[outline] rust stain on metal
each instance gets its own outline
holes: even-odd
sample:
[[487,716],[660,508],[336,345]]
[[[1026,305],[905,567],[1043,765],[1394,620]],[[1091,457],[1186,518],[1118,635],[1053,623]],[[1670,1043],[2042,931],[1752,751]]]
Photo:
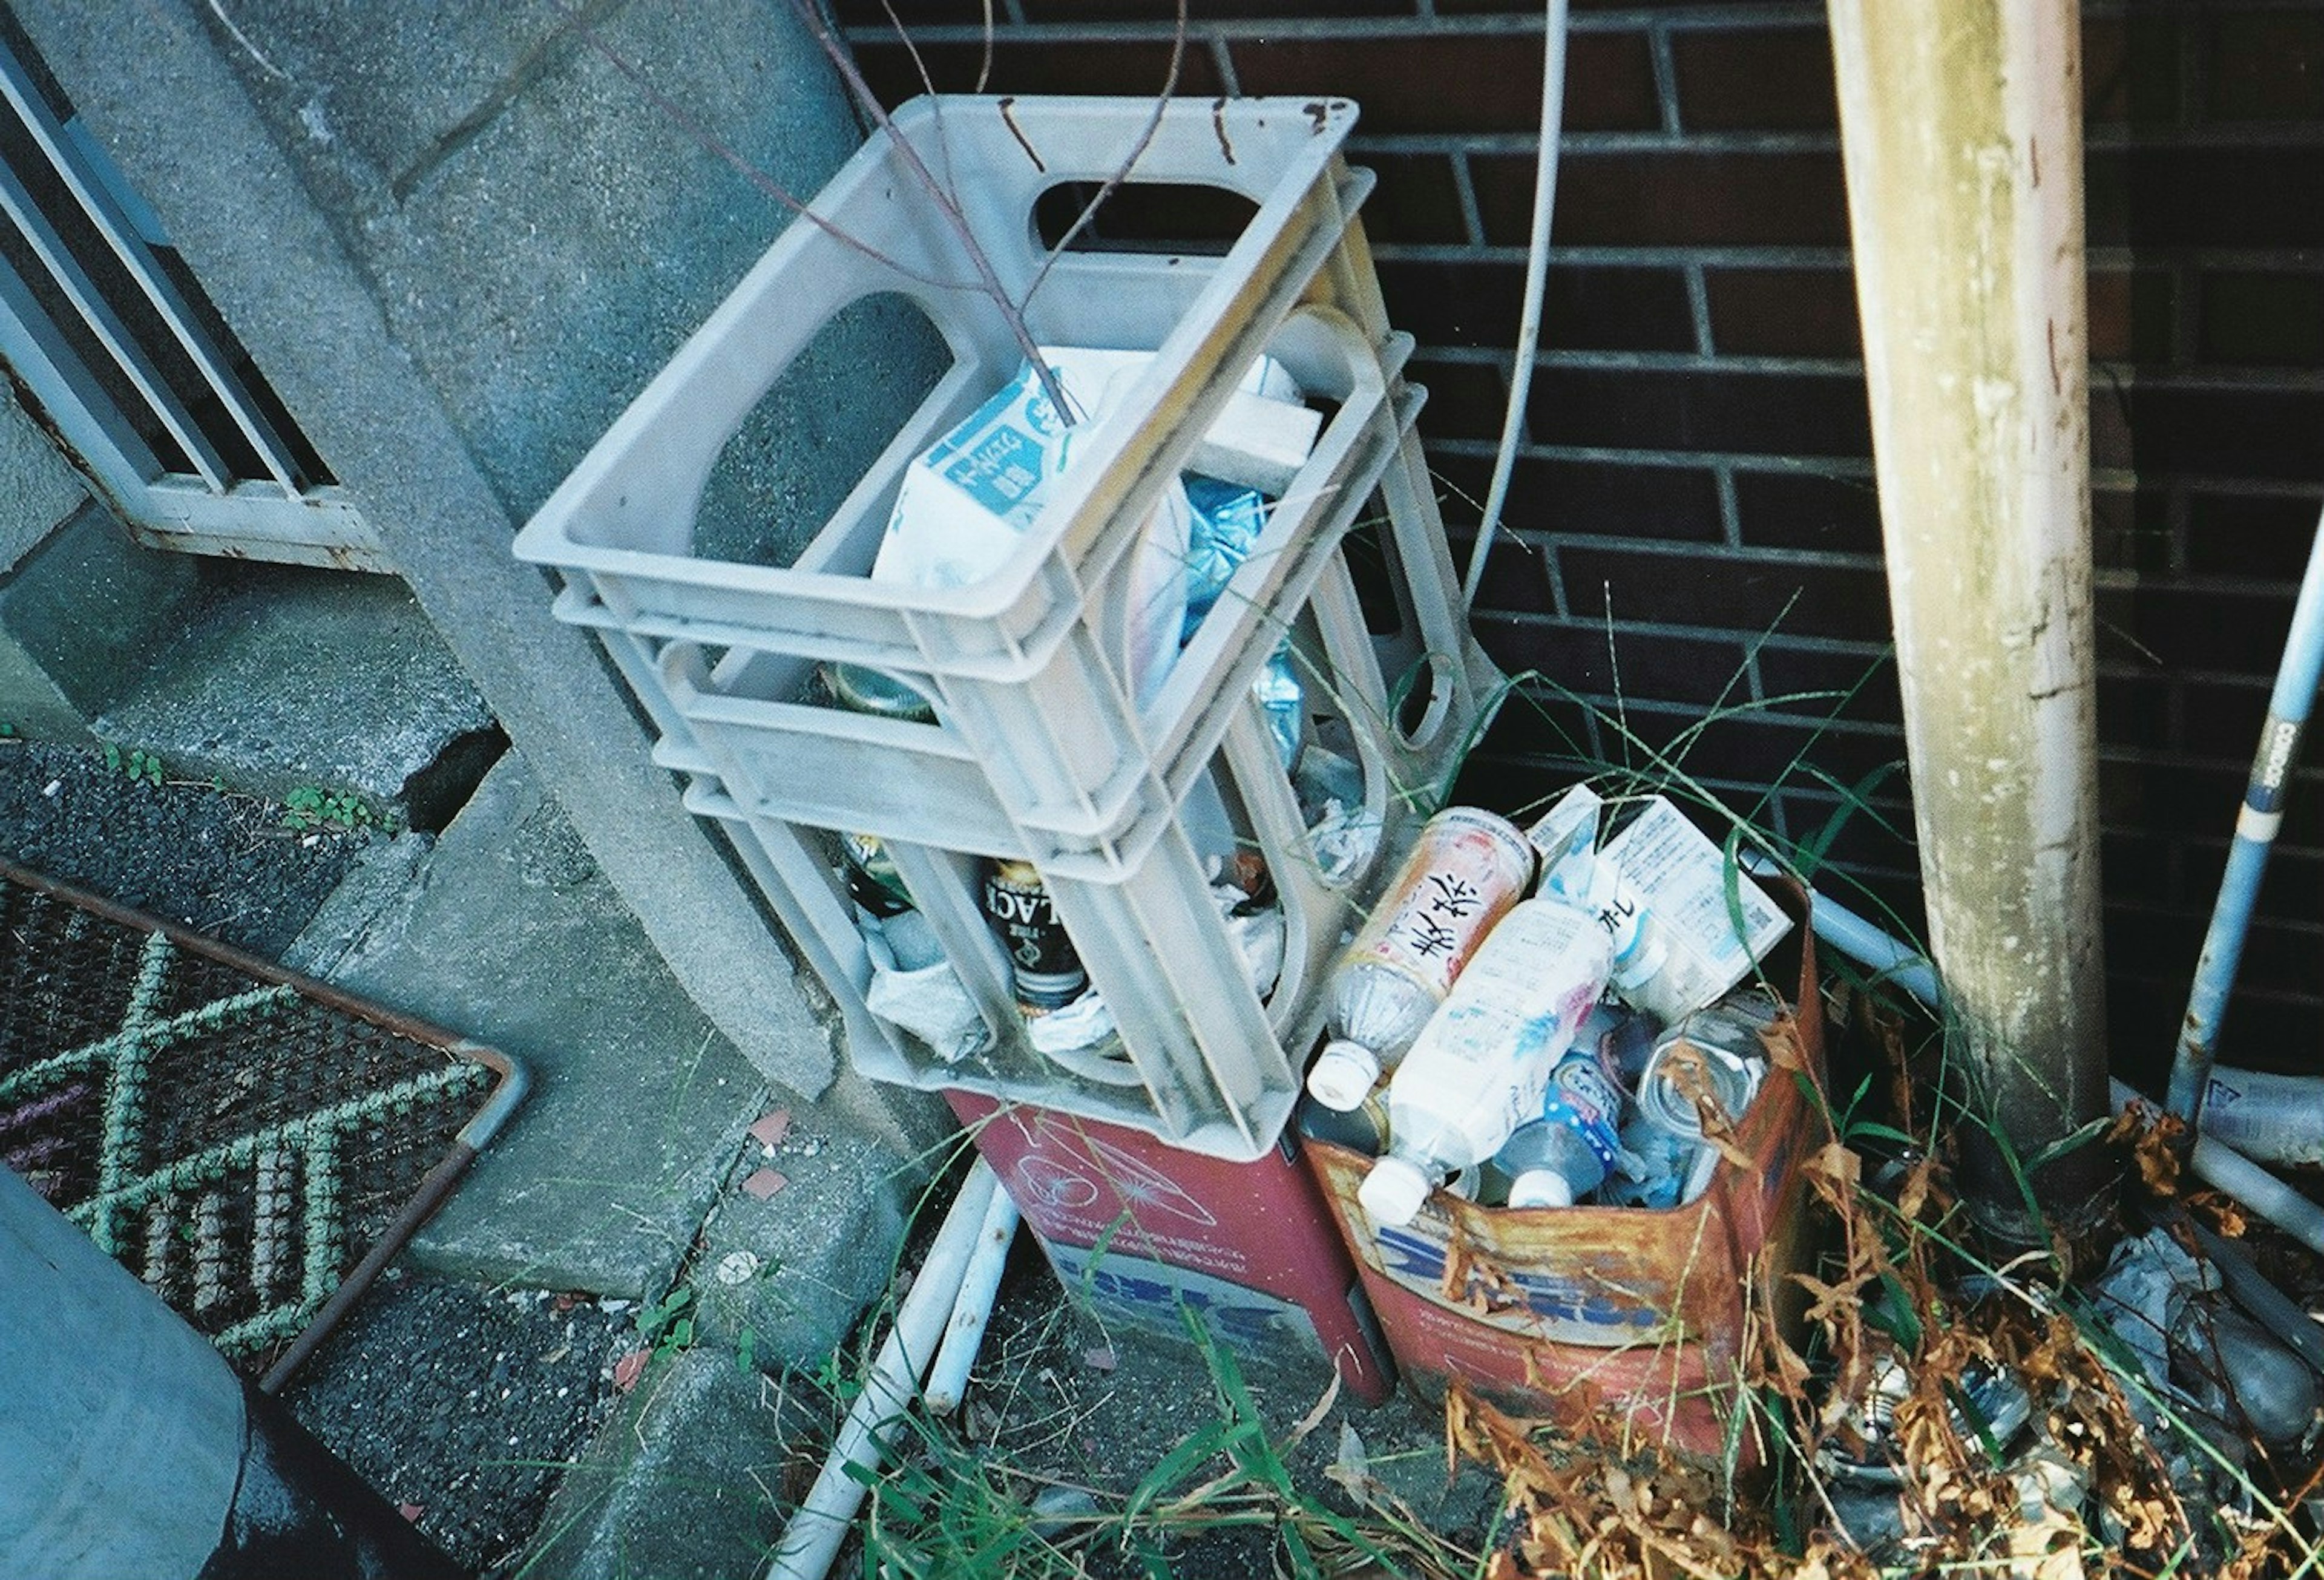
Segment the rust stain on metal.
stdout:
[[474,1153],[468,1127],[513,1101],[521,1083],[505,1055],[184,929],[0,861],[0,1151],[48,1200],[68,1213],[269,1391],[276,1389],[446,1195]]

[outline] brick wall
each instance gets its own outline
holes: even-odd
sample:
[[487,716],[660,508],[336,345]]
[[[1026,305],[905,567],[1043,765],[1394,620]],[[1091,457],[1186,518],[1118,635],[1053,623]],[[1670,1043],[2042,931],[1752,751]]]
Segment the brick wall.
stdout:
[[[1515,799],[1569,774],[1569,747],[1601,764],[1668,750],[1699,780],[1791,840],[1813,840],[1840,815],[1832,859],[1918,923],[1902,754],[1825,21],[1812,3],[1575,4],[1548,308],[1523,453],[1477,621],[1503,667],[1552,677],[1491,741],[1492,767]],[[2118,1063],[2151,1070],[2167,1058],[2324,486],[2324,13],[2304,4],[2145,4],[2084,6],[2092,410],[2107,941]],[[1517,0],[1195,0],[1178,82],[1182,93],[1346,94],[1363,106],[1353,157],[1381,178],[1365,214],[1393,317],[1423,343],[1413,373],[1432,393],[1422,425],[1450,524],[1465,539],[1489,476],[1518,314],[1540,77],[1540,5]],[[897,5],[931,78],[948,90],[1140,93],[1165,81],[1176,25],[1169,0],[995,0],[990,40],[982,0]],[[2228,1023],[2229,1057],[2264,1063],[2312,1043],[2324,930],[2324,773],[2308,771],[2296,791]],[[918,90],[918,74],[877,0],[840,6],[872,80],[896,98]]]

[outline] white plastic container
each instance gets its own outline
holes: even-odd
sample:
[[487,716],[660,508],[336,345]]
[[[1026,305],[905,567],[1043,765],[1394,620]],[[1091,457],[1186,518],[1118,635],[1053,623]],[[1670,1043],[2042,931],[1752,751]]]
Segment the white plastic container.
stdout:
[[1359,1201],[1376,1223],[1398,1226],[1413,1219],[1431,1191],[1454,1171],[1485,1161],[1498,1152],[1520,1125],[1540,1114],[1551,1074],[1605,987],[1611,957],[1606,934],[1587,914],[1554,899],[1534,899],[1519,904],[1494,928],[1406,1056],[1388,1087],[1390,1152],[1375,1164],[1359,1191]]
[[[1630,1001],[1672,1025],[1691,1011],[1711,1003],[1749,975],[1758,960],[1788,932],[1792,923],[1748,876],[1730,869],[1721,850],[1666,798],[1650,797],[1633,819],[1604,846],[1600,855],[1615,865],[1655,916],[1666,952],[1665,960]],[[1732,905],[1740,912],[1741,930],[1730,907],[1730,878]]]
[[1307,1076],[1307,1090],[1322,1105],[1342,1112],[1354,1110],[1412,1044],[1493,925],[1522,899],[1534,877],[1534,850],[1513,824],[1489,812],[1457,806],[1439,813],[1424,826],[1412,850],[1332,976],[1328,988],[1327,1023],[1333,1034]]

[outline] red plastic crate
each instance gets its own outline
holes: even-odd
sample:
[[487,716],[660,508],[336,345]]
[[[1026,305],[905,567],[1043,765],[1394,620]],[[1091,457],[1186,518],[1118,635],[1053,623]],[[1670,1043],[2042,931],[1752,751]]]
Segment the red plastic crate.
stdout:
[[1351,1394],[1366,1403],[1380,1403],[1394,1391],[1395,1370],[1323,1196],[1289,1144],[1282,1144],[1254,1162],[1231,1162],[1168,1146],[1140,1132],[1048,1109],[954,1091],[945,1095],[1037,1235],[1067,1291],[1087,1297],[1101,1316],[1185,1340],[1182,1306],[1197,1310],[1214,1337],[1242,1356],[1262,1360],[1288,1354],[1329,1358]]

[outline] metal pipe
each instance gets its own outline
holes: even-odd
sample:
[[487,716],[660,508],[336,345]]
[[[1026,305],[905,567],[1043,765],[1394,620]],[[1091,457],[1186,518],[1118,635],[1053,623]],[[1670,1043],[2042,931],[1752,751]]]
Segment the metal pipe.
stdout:
[[2118,1173],[2098,1149],[2064,1149],[2024,1179],[2018,1161],[2042,1154],[2107,1111],[2107,1056],[2098,859],[2079,17],[2075,0],[1950,0],[1942,5],[1829,0],[1842,142],[1889,591],[1932,953],[1942,965],[1965,1100],[1981,1122],[1960,1131],[1963,1193],[1984,1231],[2010,1245],[2048,1245],[2053,1227],[2072,1245],[2103,1224]]
[[[2188,1161],[2194,1175],[2236,1199],[2324,1256],[2324,1209],[2225,1143],[2200,1135]],[[1932,1013],[1941,1010],[1941,992],[1934,967],[1913,947],[1819,892],[1812,896],[1812,929],[1817,937],[1910,994]],[[1746,851],[1743,865],[1757,875],[1775,876],[1783,870],[1775,862],[1757,852]],[[2146,1099],[2119,1079],[2110,1081],[2110,1098],[2116,1108]]]
[[972,1168],[897,1315],[816,1483],[788,1522],[772,1558],[766,1580],[818,1580],[827,1572],[864,1496],[864,1474],[876,1466],[932,1356],[981,1235],[999,1180],[981,1157]]
[[2324,670],[2324,522],[2320,522],[2306,567],[2219,889],[2199,960],[2174,1055],[2167,1095],[2167,1108],[2197,1130],[2220,1028],[2264,872],[2281,822],[2286,788],[2304,726]]
[[1536,168],[1520,325],[1515,350],[1509,397],[1492,475],[1464,581],[1462,602],[1464,610],[1475,604],[1489,548],[1499,527],[1525,421],[1540,331],[1562,130],[1567,28],[1567,0],[1546,0],[1545,14],[1544,76],[1537,140]]

